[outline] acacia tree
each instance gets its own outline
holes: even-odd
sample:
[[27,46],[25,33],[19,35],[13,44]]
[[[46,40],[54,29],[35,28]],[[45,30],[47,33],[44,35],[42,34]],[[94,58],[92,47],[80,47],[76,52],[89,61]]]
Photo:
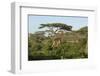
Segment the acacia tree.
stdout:
[[61,43],[63,39],[64,35],[63,37],[64,33],[64,32],[71,31],[72,30],[72,26],[62,23],[50,23],[46,24],[41,24],[41,27],[40,25],[39,29],[46,28],[48,29],[44,31],[48,34],[48,36],[52,41],[52,47],[55,48],[53,47],[58,47]]

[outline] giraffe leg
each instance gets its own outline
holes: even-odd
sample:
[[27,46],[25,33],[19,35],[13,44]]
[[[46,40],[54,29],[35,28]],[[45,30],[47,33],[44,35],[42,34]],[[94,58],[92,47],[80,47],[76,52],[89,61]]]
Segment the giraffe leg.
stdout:
[[55,41],[54,40],[52,46],[54,49],[55,43]]
[[57,44],[57,48],[60,44],[60,40],[58,40]]

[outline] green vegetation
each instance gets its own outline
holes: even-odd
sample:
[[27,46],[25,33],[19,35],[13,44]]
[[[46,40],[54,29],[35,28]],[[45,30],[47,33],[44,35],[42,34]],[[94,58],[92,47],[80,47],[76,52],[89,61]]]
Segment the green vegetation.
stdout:
[[78,30],[72,30],[72,26],[67,25],[62,23],[51,23],[47,24],[41,24],[41,28],[40,26],[39,29],[46,28],[48,29],[44,31],[38,31],[34,33],[29,33],[28,40],[28,60],[45,60],[60,59],[72,59],[87,58],[88,56],[88,48],[87,44],[88,45],[87,41],[88,39],[87,40],[88,34],[88,27],[83,27]]

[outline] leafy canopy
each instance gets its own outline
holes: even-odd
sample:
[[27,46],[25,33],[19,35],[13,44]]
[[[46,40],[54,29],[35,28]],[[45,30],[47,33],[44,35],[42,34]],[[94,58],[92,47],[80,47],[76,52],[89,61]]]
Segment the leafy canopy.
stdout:
[[57,28],[57,30],[62,30],[71,31],[72,30],[72,26],[62,23],[49,23],[47,24],[41,24],[41,27],[40,25],[39,29],[47,27],[53,29],[53,28]]

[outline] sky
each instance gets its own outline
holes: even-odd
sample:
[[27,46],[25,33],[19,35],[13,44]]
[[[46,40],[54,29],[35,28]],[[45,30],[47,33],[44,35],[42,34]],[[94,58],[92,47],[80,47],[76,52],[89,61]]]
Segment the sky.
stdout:
[[28,25],[29,29],[29,33],[34,33],[34,32],[43,30],[45,29],[38,29],[41,25],[40,24],[54,23],[63,23],[69,25],[71,25],[73,27],[72,30],[76,30],[80,29],[80,28],[88,25],[88,17],[72,16],[50,16],[36,15],[29,15],[28,18],[29,19],[28,22],[29,20]]

